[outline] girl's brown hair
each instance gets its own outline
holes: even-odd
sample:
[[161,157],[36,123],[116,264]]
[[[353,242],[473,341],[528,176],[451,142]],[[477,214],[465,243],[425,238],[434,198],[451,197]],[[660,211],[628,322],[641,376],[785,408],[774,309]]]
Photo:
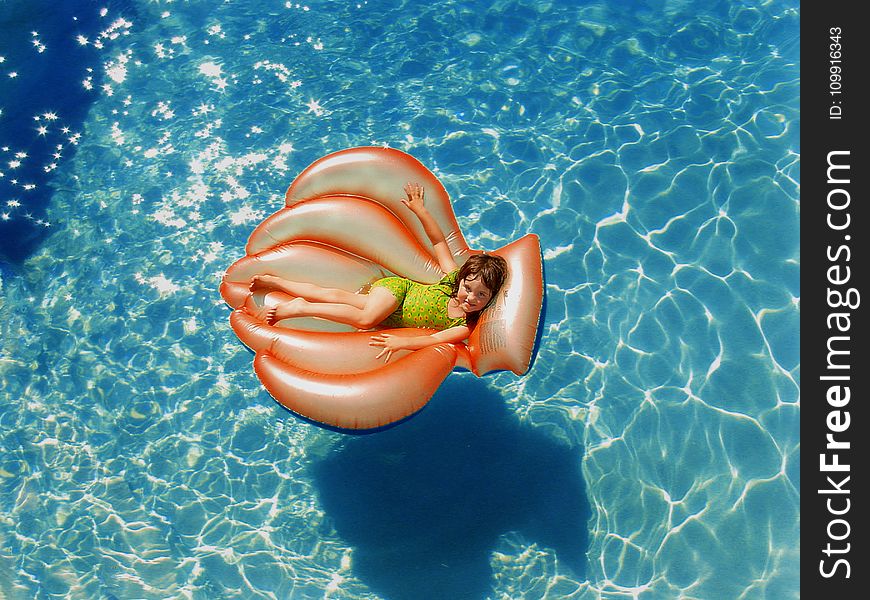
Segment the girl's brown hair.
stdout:
[[[460,283],[465,279],[474,280],[480,280],[491,291],[491,296],[484,309],[492,303],[501,289],[508,276],[508,268],[507,261],[499,256],[484,253],[470,257],[460,268],[452,288],[451,297],[455,298],[458,293]],[[469,325],[473,327],[476,323],[483,309],[469,315],[467,320]]]

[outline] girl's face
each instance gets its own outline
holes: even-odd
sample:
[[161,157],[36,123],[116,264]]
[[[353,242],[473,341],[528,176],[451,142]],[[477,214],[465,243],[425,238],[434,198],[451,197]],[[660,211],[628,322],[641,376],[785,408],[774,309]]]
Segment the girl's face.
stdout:
[[491,298],[492,294],[488,287],[479,279],[465,278],[460,282],[456,297],[461,309],[467,313],[471,313],[482,310],[487,305]]

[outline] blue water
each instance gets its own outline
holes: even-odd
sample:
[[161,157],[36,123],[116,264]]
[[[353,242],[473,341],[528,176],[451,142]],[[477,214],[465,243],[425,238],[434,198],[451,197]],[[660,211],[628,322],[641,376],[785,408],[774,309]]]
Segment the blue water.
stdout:
[[[103,19],[95,2],[55,2],[48,0],[4,1],[0,13],[0,82],[0,227],[0,265],[19,266],[53,231],[53,224],[46,215],[54,190],[51,182],[54,174],[75,152],[82,134],[81,127],[91,103],[97,99],[103,83],[101,56],[98,47],[122,32]],[[113,0],[99,5],[135,14],[135,9],[125,0]]]
[[[2,26],[10,31],[0,64],[0,212],[7,213],[0,297],[0,598],[375,598],[778,599],[799,597],[799,6],[797,2],[277,2],[131,2],[119,4],[67,3],[49,15],[39,3],[3,3]],[[422,413],[392,429],[360,438],[305,424],[277,405],[260,386],[251,369],[251,355],[234,336],[216,286],[257,222],[281,206],[286,185],[311,161],[338,148],[381,143],[412,153],[442,178],[470,246],[493,250],[531,231],[542,237],[547,299],[538,357],[527,376],[453,374]],[[46,96],[6,85],[27,75],[69,91]],[[54,167],[47,171],[42,143],[65,146]]]

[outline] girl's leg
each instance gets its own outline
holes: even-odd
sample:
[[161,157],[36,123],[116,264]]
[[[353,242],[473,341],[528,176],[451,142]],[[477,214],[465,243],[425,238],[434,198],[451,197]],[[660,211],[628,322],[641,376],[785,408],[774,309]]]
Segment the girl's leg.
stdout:
[[366,303],[366,296],[339,289],[322,287],[315,284],[291,281],[273,275],[258,275],[253,277],[250,287],[251,291],[270,289],[281,291],[293,296],[303,298],[311,302],[322,303],[336,303],[345,304],[363,309]]
[[343,303],[327,302],[310,302],[303,297],[298,297],[290,301],[281,303],[275,307],[274,311],[267,315],[266,321],[271,324],[285,318],[300,317],[319,317],[350,325],[362,329],[369,329],[379,324],[397,308],[399,302],[388,289],[380,287],[374,287],[368,295],[353,295],[364,300],[363,307]]

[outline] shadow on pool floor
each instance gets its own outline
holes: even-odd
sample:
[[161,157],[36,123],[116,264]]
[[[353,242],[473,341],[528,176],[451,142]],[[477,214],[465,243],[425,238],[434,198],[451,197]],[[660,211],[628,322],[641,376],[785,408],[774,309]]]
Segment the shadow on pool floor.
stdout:
[[500,535],[516,531],[528,542],[554,550],[561,564],[569,567],[578,578],[584,578],[589,510],[580,468],[582,452],[559,443],[544,433],[518,421],[507,409],[503,398],[479,380],[455,376],[448,379],[422,412],[396,427],[372,435],[349,439],[342,449],[314,464],[313,475],[323,505],[339,534],[354,548],[352,572],[375,592],[388,599],[477,599],[486,597],[493,586],[490,558]]

